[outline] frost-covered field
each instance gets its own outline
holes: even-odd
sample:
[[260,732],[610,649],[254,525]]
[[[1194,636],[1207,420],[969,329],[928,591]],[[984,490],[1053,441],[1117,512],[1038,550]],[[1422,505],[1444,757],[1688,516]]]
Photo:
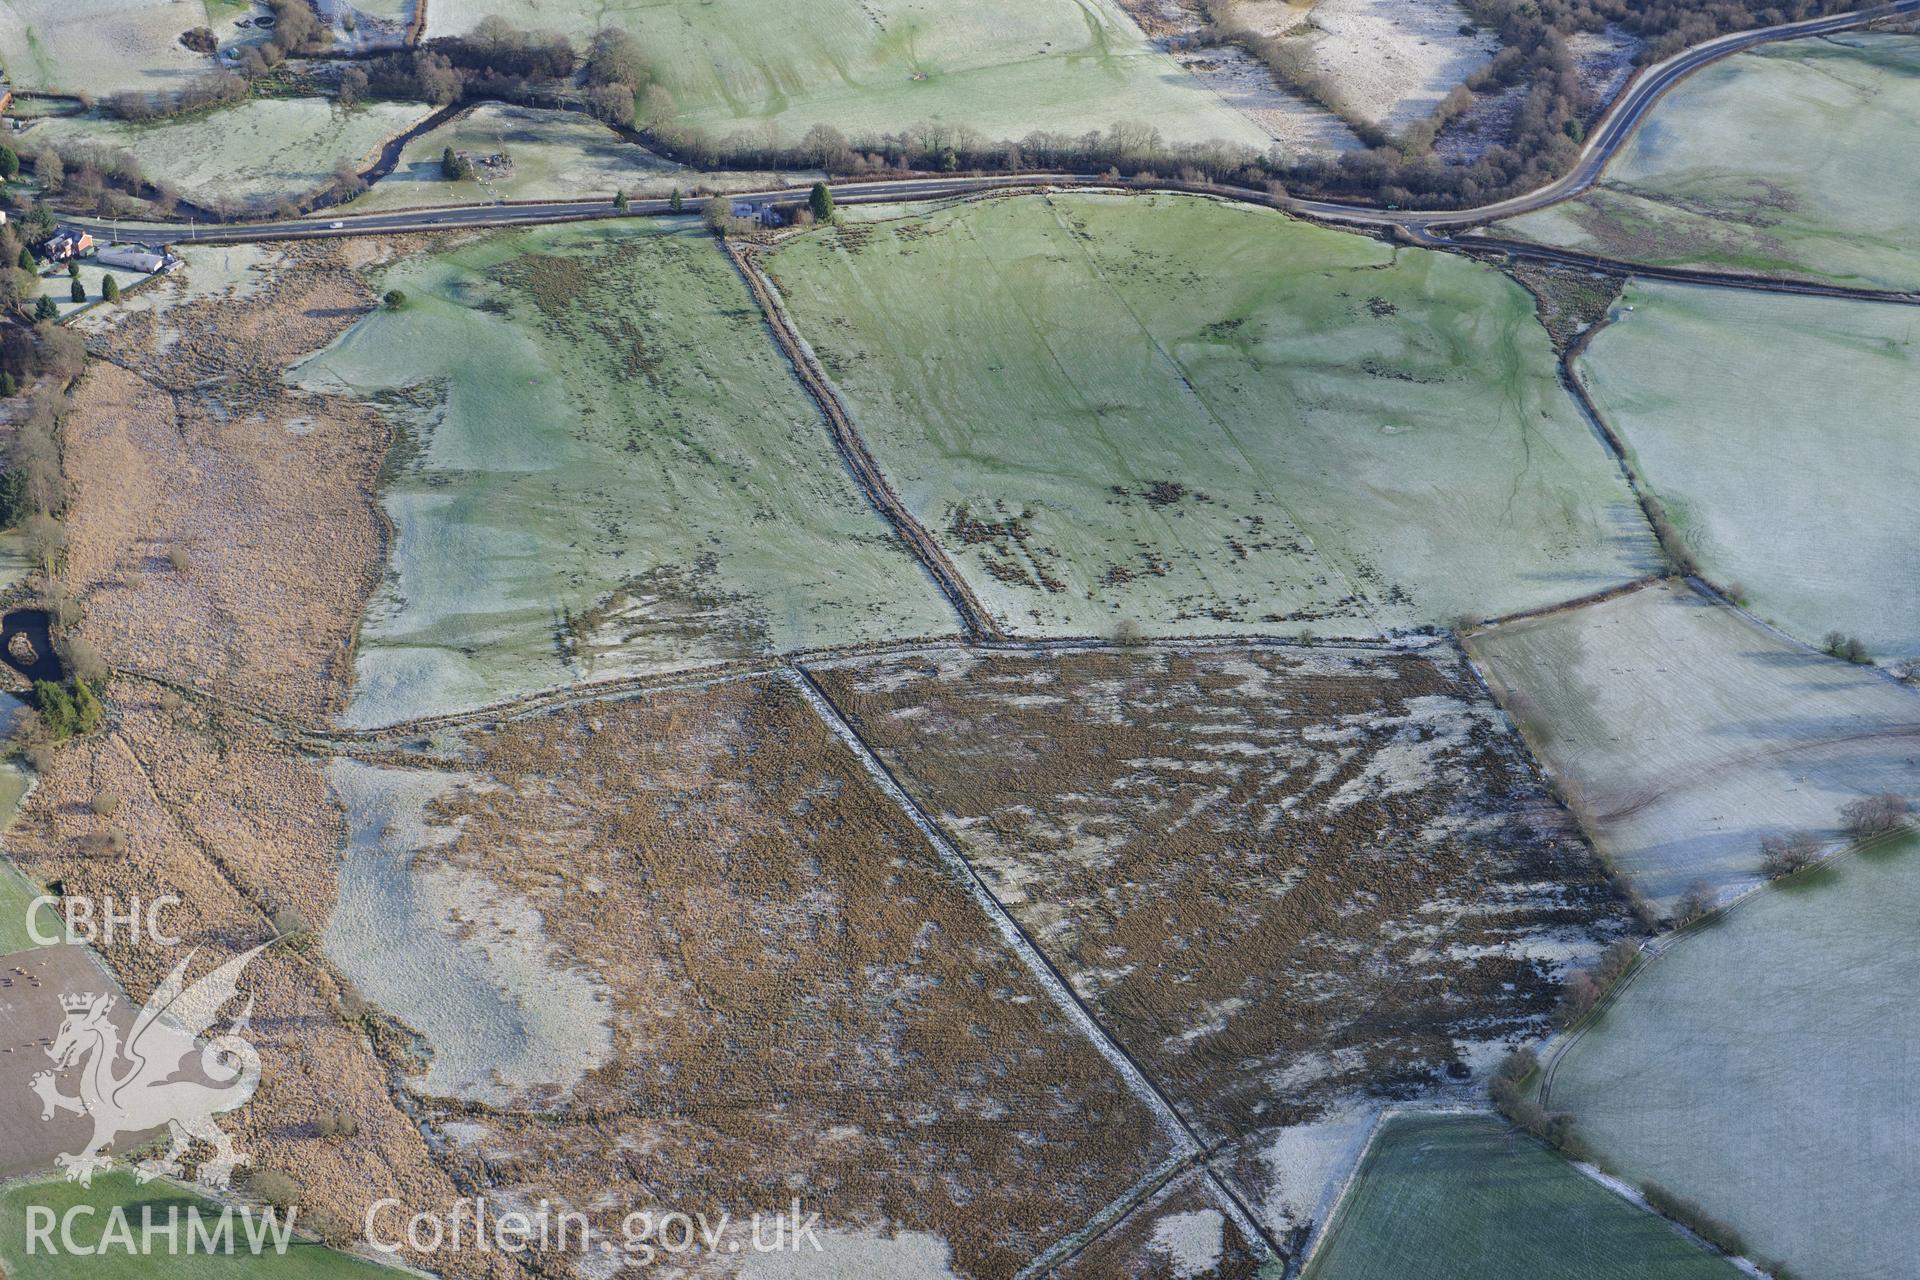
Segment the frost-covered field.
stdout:
[[1697,879],[1721,889],[1749,886],[1760,877],[1759,842],[1763,836],[1806,830],[1838,843],[1841,806],[1860,795],[1886,790],[1920,794],[1920,697],[1869,670],[1805,651],[1681,586],[1658,584],[1597,605],[1481,631],[1467,643],[1602,850],[1655,901],[1668,904]]
[[83,5],[44,0],[0,0],[0,52],[7,78],[15,88],[103,95],[122,89],[160,90],[180,87],[189,79],[212,71],[213,59],[184,48],[177,40],[182,33],[208,22],[206,9],[191,0],[93,0]]
[[[662,194],[676,184],[685,189],[698,179],[685,177],[683,168],[625,140],[604,125],[580,113],[487,102],[406,144],[396,168],[351,205],[356,212],[437,204],[537,198],[585,198],[623,190],[632,196]],[[505,154],[511,163],[502,170],[478,166],[474,177],[452,182],[443,175],[442,156],[447,147],[476,157]],[[765,175],[750,175],[761,178],[764,185],[779,185]]]
[[1617,467],[1566,398],[1530,297],[1498,273],[1461,259],[1314,228],[1271,213],[1186,197],[1069,196],[998,199],[934,209],[896,209],[791,242],[770,258],[800,332],[817,351],[900,497],[941,540],[1003,625],[1024,634],[1111,634],[1124,623],[1164,634],[1286,628],[1349,635],[1543,606],[1636,577],[1652,565],[1650,535]]
[[1294,38],[1305,46],[1304,67],[1308,74],[1326,78],[1352,113],[1395,132],[1427,118],[1450,91],[1490,61],[1500,44],[1491,30],[1463,33],[1469,15],[1453,0],[1318,0],[1307,16],[1308,33]]
[[493,13],[524,27],[552,28],[582,39],[604,24],[625,27],[648,51],[684,122],[723,133],[766,125],[795,140],[815,123],[829,124],[848,133],[897,130],[921,121],[970,126],[991,136],[1018,138],[1038,128],[1075,134],[1121,121],[1151,122],[1172,140],[1199,141],[1216,137],[1262,145],[1268,135],[1151,44],[1113,0],[814,0],[718,0],[671,4],[642,0],[533,4],[526,0],[432,0],[428,36],[459,34]]
[[1614,255],[1632,261],[1783,272],[1865,286],[1909,289],[1920,283],[1920,36],[1852,34],[1816,41],[1794,41],[1741,54],[1690,76],[1666,95],[1607,169],[1602,185],[1578,199],[1496,225],[1500,233]]
[[904,552],[841,465],[824,423],[771,342],[738,274],[705,233],[680,222],[498,233],[409,259],[380,272],[376,288],[404,290],[406,306],[376,311],[299,371],[303,386],[378,403],[405,432],[389,461],[382,496],[395,529],[388,574],[361,631],[351,723],[368,724],[449,711],[570,683],[858,639],[948,633],[958,624],[923,572]]
[[1705,571],[1720,585],[1738,583],[1756,612],[1813,644],[1835,629],[1861,638],[1876,657],[1920,656],[1920,508],[1920,437],[1916,437],[1913,398],[1920,376],[1915,316],[1907,307],[1658,284],[1635,284],[1624,295],[1633,312],[1615,310],[1615,322],[1595,336],[1577,369],[1604,415],[1622,438],[1641,479],[1664,503]]
[[208,113],[138,125],[91,115],[48,118],[35,123],[21,138],[21,144],[85,142],[133,151],[149,181],[170,183],[189,201],[215,209],[226,203],[258,213],[270,209],[279,199],[300,197],[327,183],[342,160],[358,168],[368,163],[383,143],[432,113],[429,105],[405,103],[367,103],[346,111],[321,98],[256,98]]
[[1913,944],[1913,922],[1920,913],[1920,837],[1910,836],[1759,893],[1716,922],[1675,940],[1553,1064],[1547,1105],[1571,1112],[1585,1141],[1625,1177],[1657,1183],[1737,1227],[1754,1256],[1778,1260],[1796,1275],[1893,1279],[1912,1275],[1920,1234],[1912,1207],[1920,1198],[1920,1130],[1912,1104],[1920,1037],[1920,952]]

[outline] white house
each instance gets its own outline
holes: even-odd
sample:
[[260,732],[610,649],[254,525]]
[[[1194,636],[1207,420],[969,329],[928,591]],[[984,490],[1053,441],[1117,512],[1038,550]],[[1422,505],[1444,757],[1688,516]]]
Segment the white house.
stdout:
[[168,265],[168,256],[163,252],[136,245],[111,245],[95,251],[94,259],[98,264],[149,273],[157,272]]

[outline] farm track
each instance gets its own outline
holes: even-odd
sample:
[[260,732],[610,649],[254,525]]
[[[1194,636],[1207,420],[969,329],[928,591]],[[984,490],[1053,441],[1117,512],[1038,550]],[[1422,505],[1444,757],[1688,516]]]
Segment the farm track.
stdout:
[[1484,248],[1493,258],[1519,258],[1550,265],[1691,285],[1920,307],[1920,292],[1864,288],[1740,272],[1640,264],[1521,241],[1478,235],[1463,239],[1446,239],[1440,244],[1469,256],[1480,256],[1475,249]]
[[809,346],[799,337],[770,277],[762,270],[753,251],[729,241],[725,246],[760,310],[771,333],[798,378],[827,420],[837,451],[874,508],[888,522],[956,612],[969,638],[1000,639],[1004,633],[933,535],[895,493],[824,370],[819,367]]
[[361,728],[318,725],[259,710],[223,694],[188,684],[163,674],[130,667],[115,668],[118,676],[140,680],[253,720],[314,751],[379,754],[407,739],[527,717],[562,709],[653,694],[703,690],[721,685],[775,676],[788,666],[814,667],[849,659],[894,657],[963,647],[977,652],[1038,655],[1101,651],[1186,652],[1240,648],[1393,649],[1418,650],[1446,642],[1438,632],[1304,641],[1292,634],[1252,632],[1191,636],[1167,636],[1131,643],[1093,636],[973,641],[962,635],[932,636],[770,654],[697,667],[564,685],[473,708]]

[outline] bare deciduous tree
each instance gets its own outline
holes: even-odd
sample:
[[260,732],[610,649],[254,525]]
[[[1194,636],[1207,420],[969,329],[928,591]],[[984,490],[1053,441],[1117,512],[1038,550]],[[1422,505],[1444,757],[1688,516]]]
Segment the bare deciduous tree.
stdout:
[[1818,860],[1821,847],[1819,839],[1807,831],[1766,837],[1760,842],[1763,869],[1770,878],[1793,874]]
[[1890,832],[1904,825],[1912,807],[1906,798],[1891,792],[1884,792],[1874,795],[1861,797],[1847,803],[1841,810],[1842,821],[1847,831],[1856,838],[1865,838]]
[[1699,919],[1713,909],[1718,895],[1712,884],[1703,880],[1691,883],[1683,894],[1676,908],[1676,921],[1680,924],[1687,924]]

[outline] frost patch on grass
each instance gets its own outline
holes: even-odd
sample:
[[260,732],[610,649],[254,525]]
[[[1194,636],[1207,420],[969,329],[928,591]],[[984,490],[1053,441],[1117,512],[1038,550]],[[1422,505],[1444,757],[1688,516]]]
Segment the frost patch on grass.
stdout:
[[456,1146],[464,1148],[477,1148],[492,1134],[490,1128],[484,1124],[467,1121],[446,1121],[437,1126],[440,1133]]
[[371,1001],[421,1032],[433,1050],[420,1085],[431,1094],[503,1104],[526,1090],[564,1090],[612,1056],[604,988],[581,970],[554,966],[539,914],[474,872],[421,867],[419,856],[456,838],[457,829],[430,825],[427,807],[468,781],[462,777],[336,760],[329,768],[329,782],[348,811],[349,833],[340,875],[338,904],[322,939],[327,952]]
[[254,98],[213,111],[169,120],[137,124],[91,115],[50,118],[35,123],[21,139],[25,144],[87,142],[134,151],[148,180],[169,182],[194,204],[216,208],[224,204],[258,212],[282,198],[301,196],[329,181],[337,164],[345,160],[358,168],[387,140],[431,113],[432,108],[419,103],[367,103],[345,111],[323,98]]
[[1195,1280],[1212,1272],[1219,1265],[1224,1249],[1225,1217],[1219,1210],[1209,1208],[1168,1215],[1155,1223],[1152,1239],[1152,1246],[1166,1257],[1176,1280]]
[[1261,1217],[1271,1229],[1281,1234],[1325,1220],[1332,1211],[1343,1183],[1360,1157],[1383,1107],[1378,1103],[1356,1103],[1330,1111],[1317,1122],[1285,1128],[1273,1135],[1259,1156],[1267,1172],[1266,1193],[1260,1205]]
[[[1337,813],[1367,794],[1394,796],[1419,792],[1441,780],[1449,752],[1466,748],[1474,734],[1498,724],[1499,710],[1488,706],[1475,706],[1452,697],[1428,696],[1407,700],[1403,716],[1395,719],[1391,738],[1376,748],[1359,771],[1343,783],[1329,805]],[[1376,719],[1368,727],[1377,731],[1382,723]]]
[[1200,1020],[1175,1035],[1167,1038],[1166,1045],[1170,1052],[1178,1052],[1183,1046],[1225,1031],[1232,1016],[1247,1007],[1248,1002],[1242,997],[1231,997],[1213,1003],[1198,1011],[1196,1015]]
[[1308,37],[1310,69],[1333,84],[1353,111],[1371,122],[1396,132],[1425,118],[1451,90],[1490,61],[1499,44],[1491,30],[1463,35],[1460,29],[1468,20],[1465,11],[1452,0],[1319,0],[1309,18],[1317,33]]
[[1468,641],[1491,681],[1602,848],[1651,899],[1671,903],[1696,879],[1723,891],[1749,886],[1759,878],[1761,838],[1807,830],[1825,841],[1839,838],[1840,809],[1848,800],[1883,790],[1920,796],[1920,699],[1870,671],[1800,649],[1682,586],[1662,584],[1583,609],[1493,628]]

